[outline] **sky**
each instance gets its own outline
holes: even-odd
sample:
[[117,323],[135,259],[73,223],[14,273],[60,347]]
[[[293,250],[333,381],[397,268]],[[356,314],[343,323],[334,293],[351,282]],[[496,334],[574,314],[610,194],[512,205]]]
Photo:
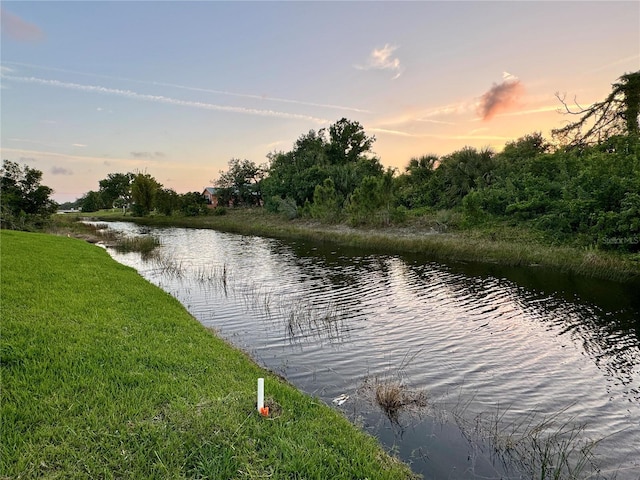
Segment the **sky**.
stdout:
[[53,198],[60,203],[74,200],[99,187],[98,182],[110,173],[144,172],[178,193],[201,191],[212,184],[233,157],[263,164],[271,152],[291,150],[296,139],[310,131],[328,127],[343,117],[360,123],[367,134],[376,137],[373,149],[383,165],[403,171],[411,158],[429,154],[444,155],[468,146],[501,150],[505,143],[537,131],[549,138],[551,129],[563,126],[570,118],[561,113],[557,94],[584,107],[605,98],[620,75],[640,70],[640,2],[592,1],[415,1],[305,2],[131,1],[1,1],[0,144],[2,158],[43,171],[43,184],[54,188]]

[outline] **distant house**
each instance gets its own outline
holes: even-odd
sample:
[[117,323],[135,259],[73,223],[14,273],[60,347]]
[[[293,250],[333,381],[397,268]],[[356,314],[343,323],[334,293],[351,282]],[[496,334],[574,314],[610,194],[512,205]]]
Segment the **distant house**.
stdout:
[[219,195],[216,188],[212,187],[206,187],[203,192],[202,195],[205,199],[209,208],[214,208],[218,206],[219,202]]

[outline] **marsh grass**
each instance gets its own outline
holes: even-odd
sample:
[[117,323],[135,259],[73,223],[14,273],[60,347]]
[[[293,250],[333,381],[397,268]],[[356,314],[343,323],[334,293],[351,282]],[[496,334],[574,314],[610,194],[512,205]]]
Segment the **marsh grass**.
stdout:
[[504,420],[509,410],[498,408],[494,411],[471,415],[467,413],[468,402],[454,408],[450,413],[455,423],[478,455],[482,454],[480,444],[488,443],[491,448],[490,459],[500,461],[506,469],[515,473],[519,478],[564,480],[605,479],[597,464],[596,448],[604,439],[593,440],[585,436],[587,424],[576,423],[574,417],[567,415],[567,408],[545,416],[535,411],[521,414],[518,419],[507,422]]
[[183,278],[185,273],[185,269],[182,262],[178,262],[166,255],[154,250],[144,258],[144,260],[151,263],[155,271],[160,275],[165,275],[171,278]]
[[387,378],[383,379],[377,378],[366,379],[359,389],[360,395],[364,392],[371,396],[373,400],[389,419],[393,423],[398,423],[400,414],[404,412],[417,412],[428,406],[428,400],[426,392],[412,389],[401,381]]
[[335,303],[331,303],[327,305],[315,306],[303,301],[292,300],[280,303],[279,308],[280,313],[279,318],[283,319],[287,337],[292,341],[296,339],[309,337],[316,338],[320,337],[332,340],[341,340],[345,329],[343,323],[344,314],[343,310]]
[[92,221],[80,216],[71,216],[66,215],[55,215],[51,226],[48,231],[48,233],[82,239],[90,243],[99,243],[114,248],[120,252],[124,253],[131,252],[139,252],[145,255],[149,255],[161,244],[159,239],[150,235],[145,235],[133,237],[126,236],[110,228],[107,222]]
[[358,395],[363,396],[379,407],[393,424],[398,424],[400,414],[404,412],[409,413],[418,413],[423,411],[429,406],[428,397],[426,391],[410,387],[405,375],[406,369],[421,351],[412,354],[408,350],[402,359],[397,365],[389,367],[381,376],[366,376],[357,390]]
[[129,237],[124,237],[118,236],[112,246],[118,251],[122,253],[133,252],[139,252],[144,255],[148,255],[157,247],[161,245],[160,240],[156,237],[148,235],[143,236]]
[[[243,353],[218,338],[191,317],[177,300],[144,280],[135,271],[112,260],[104,250],[72,238],[0,230],[2,275],[2,334],[0,341],[2,388],[0,443],[0,478],[212,478],[221,479],[244,478],[400,479],[413,477],[408,467],[386,454],[374,439],[351,425],[339,412],[300,392],[276,376],[258,367]],[[256,378],[265,377],[265,392],[274,410],[272,417],[263,419],[255,410]]]

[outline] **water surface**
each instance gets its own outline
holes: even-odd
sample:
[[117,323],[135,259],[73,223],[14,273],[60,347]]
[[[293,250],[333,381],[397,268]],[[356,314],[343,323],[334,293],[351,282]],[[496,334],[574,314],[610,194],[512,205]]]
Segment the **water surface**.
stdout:
[[[151,229],[115,222],[111,227],[135,234],[157,235],[161,240],[160,260],[143,260],[139,254],[110,254],[178,298],[198,320],[252,355],[260,364],[285,376],[292,384],[330,404],[338,395],[347,394],[350,399],[338,408],[427,478],[522,478],[515,465],[504,465],[485,431],[474,431],[474,426],[495,424],[504,439],[514,430],[557,415],[553,428],[576,428],[581,441],[604,439],[594,448],[601,475],[621,479],[640,479],[640,300],[631,288],[612,283],[553,274],[545,271],[462,264],[442,265],[419,256],[369,254],[360,250],[221,233],[211,230],[169,228]],[[399,380],[408,390],[426,392],[429,406],[386,416],[373,401],[366,385]]]

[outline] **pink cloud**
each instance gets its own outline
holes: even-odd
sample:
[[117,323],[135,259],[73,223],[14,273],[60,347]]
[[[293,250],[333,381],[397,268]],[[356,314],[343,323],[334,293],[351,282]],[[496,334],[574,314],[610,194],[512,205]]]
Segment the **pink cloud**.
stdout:
[[10,39],[21,42],[37,42],[44,39],[44,33],[37,25],[27,22],[19,17],[1,8],[0,15],[2,32]]
[[524,92],[524,87],[518,79],[511,76],[505,79],[502,83],[493,85],[489,90],[482,95],[478,107],[478,113],[484,121],[492,119],[498,113],[510,110],[517,106],[519,98]]

